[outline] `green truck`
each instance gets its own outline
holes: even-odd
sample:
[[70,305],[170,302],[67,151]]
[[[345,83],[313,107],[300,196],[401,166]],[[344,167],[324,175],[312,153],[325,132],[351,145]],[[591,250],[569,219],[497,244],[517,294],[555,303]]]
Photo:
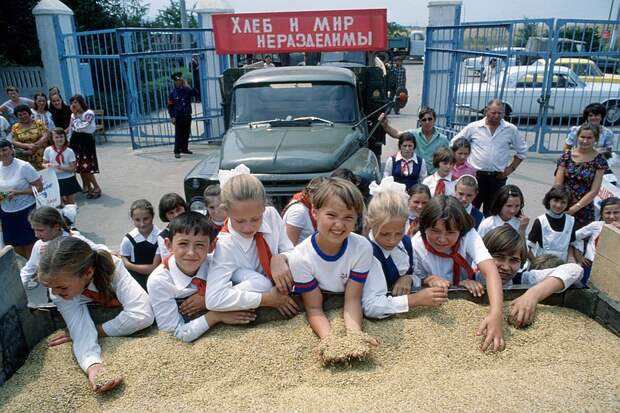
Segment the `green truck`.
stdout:
[[313,177],[328,176],[337,168],[349,168],[360,179],[363,192],[372,181],[380,179],[379,161],[375,152],[386,137],[382,127],[375,128],[379,111],[387,101],[384,72],[378,67],[361,67],[347,68],[328,66],[297,66],[259,69],[237,68],[226,70],[221,81],[226,129],[219,152],[214,151],[192,169],[185,177],[184,185],[186,198],[192,210],[205,210],[202,194],[206,186],[217,182],[219,169],[231,169],[244,163],[263,183],[275,206],[279,207],[286,203],[291,195],[301,190]]

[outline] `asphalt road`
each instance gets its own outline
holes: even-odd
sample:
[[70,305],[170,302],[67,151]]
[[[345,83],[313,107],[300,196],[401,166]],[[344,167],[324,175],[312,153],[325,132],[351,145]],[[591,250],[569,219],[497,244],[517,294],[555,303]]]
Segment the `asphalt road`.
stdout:
[[[117,249],[123,236],[133,228],[129,213],[130,204],[136,199],[144,198],[152,202],[156,210],[161,195],[167,192],[177,192],[183,196],[183,179],[186,173],[210,151],[218,148],[204,144],[191,144],[194,155],[185,155],[178,160],[173,157],[172,146],[133,151],[129,142],[115,141],[98,146],[98,155],[101,173],[97,176],[103,191],[102,197],[95,200],[86,199],[81,193],[77,197],[79,208],[77,227],[84,235],[96,242],[104,243]],[[524,191],[526,198],[525,213],[532,218],[544,212],[541,202],[544,195],[552,183],[552,177],[556,156],[544,156],[532,154],[508,181],[517,185]],[[390,123],[400,130],[415,127],[417,118],[415,114],[420,102],[422,83],[422,65],[406,66],[409,92],[409,102],[399,115],[390,116]],[[383,158],[397,152],[396,141],[388,137],[388,142],[383,151]],[[164,226],[157,217],[156,223],[162,230]]]

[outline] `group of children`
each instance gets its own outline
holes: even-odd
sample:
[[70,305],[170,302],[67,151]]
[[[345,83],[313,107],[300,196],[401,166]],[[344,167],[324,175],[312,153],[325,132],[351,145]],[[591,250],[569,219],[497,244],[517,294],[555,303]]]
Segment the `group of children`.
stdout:
[[[504,347],[502,324],[503,288],[513,283],[533,286],[510,306],[510,319],[516,327],[526,326],[533,321],[537,303],[554,293],[563,291],[582,277],[582,266],[565,262],[572,256],[580,262],[571,246],[587,235],[595,246],[601,224],[583,229],[583,234],[567,229],[573,221],[564,213],[567,201],[562,189],[553,187],[544,200],[548,213],[537,218],[526,249],[522,193],[515,185],[506,185],[497,193],[492,216],[483,219],[482,214],[471,204],[478,191],[476,178],[464,172],[454,181],[452,153],[439,151],[433,161],[437,167],[433,189],[419,182],[408,187],[389,176],[371,186],[368,206],[350,171],[340,171],[339,177],[314,178],[302,192],[295,194],[281,214],[269,204],[263,184],[242,165],[231,171],[220,171],[220,184],[207,187],[204,194],[206,214],[189,210],[182,197],[173,193],[164,195],[159,202],[159,218],[169,225],[161,232],[154,224],[155,210],[147,200],[137,200],[131,205],[130,214],[135,226],[122,240],[119,254],[113,254],[104,246],[94,244],[66,226],[55,208],[40,208],[30,217],[38,241],[21,277],[25,285],[33,281],[36,273],[41,284],[49,289],[67,325],[67,332],[49,340],[50,346],[73,340],[74,354],[96,392],[114,388],[123,378],[98,383],[102,362],[97,337],[127,335],[156,323],[159,329],[191,343],[216,324],[247,324],[256,319],[255,308],[272,307],[288,318],[301,311],[293,295],[300,295],[310,327],[322,340],[331,334],[331,325],[323,310],[323,293],[344,293],[343,316],[348,335],[362,332],[362,317],[383,318],[421,306],[439,307],[447,301],[450,286],[464,287],[475,296],[488,295],[490,304],[487,316],[480,322],[476,334],[482,337],[481,350],[501,351]],[[85,305],[90,302],[123,307],[118,317],[96,326]],[[602,206],[604,222],[620,224],[620,199],[610,198]],[[593,259],[588,249],[581,264]]]

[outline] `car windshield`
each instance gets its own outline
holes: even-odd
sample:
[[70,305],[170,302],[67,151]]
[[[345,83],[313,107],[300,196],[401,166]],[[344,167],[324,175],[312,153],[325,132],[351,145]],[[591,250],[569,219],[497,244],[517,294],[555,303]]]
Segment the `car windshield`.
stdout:
[[603,75],[601,71],[593,64],[581,63],[583,64],[574,64],[571,69],[579,76],[589,76],[602,77]]
[[233,123],[245,123],[266,121],[276,119],[288,120],[303,117],[317,117],[334,122],[351,123],[356,122],[358,118],[358,113],[355,89],[352,85],[344,83],[308,82],[289,82],[283,83],[260,84],[237,87],[234,93],[234,110]]
[[353,63],[357,63],[362,65],[366,64],[366,52],[322,52],[321,55],[321,63],[335,63],[342,62]]

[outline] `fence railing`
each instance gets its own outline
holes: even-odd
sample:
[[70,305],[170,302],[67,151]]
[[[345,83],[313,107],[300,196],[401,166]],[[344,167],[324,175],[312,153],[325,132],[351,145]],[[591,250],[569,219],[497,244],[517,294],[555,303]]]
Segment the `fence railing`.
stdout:
[[14,86],[18,88],[21,96],[27,97],[31,97],[36,93],[40,91],[44,91],[45,85],[43,71],[43,67],[27,66],[8,66],[4,67],[0,67],[0,100],[4,101],[8,98],[4,89],[8,86]]

